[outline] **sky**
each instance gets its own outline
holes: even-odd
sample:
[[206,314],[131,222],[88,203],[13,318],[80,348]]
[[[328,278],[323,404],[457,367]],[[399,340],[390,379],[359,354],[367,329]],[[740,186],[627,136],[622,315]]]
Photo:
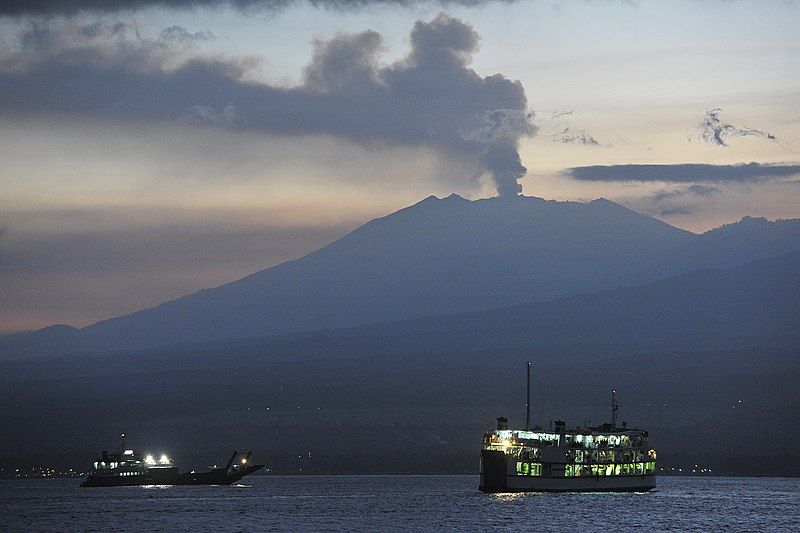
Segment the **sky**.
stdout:
[[799,218],[800,210],[800,3],[789,1],[485,1],[295,0],[194,0],[51,1],[0,3],[0,333],[60,324],[83,326],[226,282],[312,251],[369,221],[433,195],[461,194],[469,199],[521,193],[550,199],[586,201],[602,196],[696,233],[748,216]]

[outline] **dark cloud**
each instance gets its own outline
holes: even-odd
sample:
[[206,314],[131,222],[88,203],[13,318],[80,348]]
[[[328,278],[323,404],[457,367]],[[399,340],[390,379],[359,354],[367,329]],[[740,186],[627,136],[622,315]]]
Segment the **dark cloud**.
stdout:
[[717,187],[698,184],[685,185],[681,184],[673,184],[667,188],[661,189],[634,202],[639,204],[639,211],[661,217],[685,216],[694,214],[693,210],[707,198],[722,194],[722,190]]
[[693,214],[692,211],[685,208],[675,207],[669,208],[664,208],[659,211],[659,216],[663,217],[684,216]]
[[701,140],[709,144],[717,146],[728,146],[726,141],[728,137],[738,137],[753,136],[763,138],[780,144],[779,139],[774,135],[768,132],[756,129],[745,127],[739,127],[724,121],[719,117],[721,110],[720,108],[714,108],[705,112],[698,121],[697,130]]
[[800,164],[764,164],[752,162],[747,164],[731,165],[687,164],[639,165],[635,164],[625,165],[572,167],[561,172],[565,175],[579,181],[667,182],[683,183],[702,182],[754,182],[763,180],[784,178],[800,174]]
[[350,10],[372,5],[405,6],[426,3],[437,3],[441,5],[450,5],[473,6],[480,5],[493,1],[504,1],[509,2],[514,0],[441,0],[437,2],[430,0],[7,0],[0,3],[0,16],[39,15],[71,15],[82,12],[97,12],[108,13],[124,11],[132,11],[155,7],[182,10],[180,9],[231,7],[247,10],[277,11],[295,4],[305,3],[318,7],[336,10]]
[[663,189],[655,192],[650,198],[655,202],[660,202],[665,200],[688,196],[707,197],[722,193],[720,189],[716,187],[711,187],[698,184],[693,184],[688,186],[674,189],[666,190]]
[[176,25],[172,25],[164,29],[160,33],[160,37],[165,40],[170,41],[177,41],[181,42],[192,41],[202,42],[215,40],[215,36],[209,31],[190,32],[184,27]]
[[[0,114],[13,116],[62,115],[131,121],[173,121],[284,135],[329,135],[361,143],[377,142],[401,145],[425,145],[462,161],[473,161],[479,172],[465,179],[474,180],[486,173],[492,176],[501,194],[519,192],[517,180],[526,174],[516,150],[520,137],[536,134],[522,85],[499,74],[482,77],[468,66],[479,45],[479,36],[470,25],[441,13],[430,22],[417,21],[410,35],[411,50],[403,60],[386,66],[378,63],[383,39],[374,30],[317,41],[301,85],[288,88],[247,81],[252,62],[195,57],[173,65],[176,60],[168,38],[145,40],[139,37],[109,37],[112,27],[91,30],[102,39],[85,38],[81,30],[65,35],[46,28],[35,27],[37,47],[0,57]],[[167,34],[182,35],[185,30],[172,29]]]

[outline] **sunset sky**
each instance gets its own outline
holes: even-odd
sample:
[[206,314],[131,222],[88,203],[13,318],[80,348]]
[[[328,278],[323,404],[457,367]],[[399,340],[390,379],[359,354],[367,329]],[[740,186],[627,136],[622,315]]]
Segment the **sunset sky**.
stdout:
[[[338,238],[363,223],[433,195],[483,198],[515,185],[519,160],[528,172],[519,182],[524,194],[559,200],[587,200],[603,197],[697,233],[748,216],[800,218],[800,3],[789,1],[683,1],[469,2],[299,1],[47,1],[25,8],[1,4],[0,20],[0,333],[63,323],[82,326],[229,281],[304,254]],[[613,168],[568,170],[592,165]]]

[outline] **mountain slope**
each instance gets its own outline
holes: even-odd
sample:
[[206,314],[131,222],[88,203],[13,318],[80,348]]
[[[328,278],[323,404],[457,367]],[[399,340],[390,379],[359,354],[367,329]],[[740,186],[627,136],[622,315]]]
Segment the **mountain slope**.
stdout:
[[219,339],[247,338],[350,327],[425,316],[445,315],[518,305],[624,286],[631,287],[696,269],[733,266],[760,258],[768,258],[800,248],[800,221],[769,222],[750,218],[697,236],[603,199],[587,203],[547,201],[531,197],[469,201],[454,195],[443,199],[431,197],[389,216],[371,221],[345,237],[309,255],[254,274],[243,279],[125,316],[104,321],[80,330],[60,327],[0,339],[0,357],[14,357],[73,351],[129,350]]
[[[534,419],[538,424],[559,418],[571,424],[606,421],[608,389],[617,386],[624,402],[623,419],[648,429],[666,465],[704,464],[738,474],[785,475],[800,469],[800,454],[787,454],[785,443],[800,439],[797,423],[800,334],[800,251],[731,268],[695,271],[650,284],[477,313],[408,320],[345,330],[225,343],[221,341],[138,353],[82,354],[0,362],[0,461],[42,463],[41,457],[62,458],[72,466],[84,463],[86,451],[105,437],[111,439],[122,429],[147,443],[168,443],[173,454],[191,462],[224,453],[233,442],[244,443],[282,472],[388,472],[474,471],[475,441],[495,416],[509,416],[519,422],[524,409],[524,361],[534,361]],[[742,428],[759,427],[758,439],[741,439]]]
[[724,268],[766,258],[777,256],[800,248],[800,219],[768,221],[767,219],[745,216],[738,222],[722,226],[703,233],[679,247],[672,256],[649,266],[643,273],[647,279],[660,279],[680,273],[702,268]]
[[371,337],[398,350],[414,351],[495,349],[514,346],[536,351],[537,355],[589,351],[611,352],[637,350],[683,350],[726,349],[743,347],[800,346],[800,249],[788,254],[724,269],[702,269],[636,287],[628,287],[512,307],[473,313],[406,320],[333,332],[328,335],[356,338]]
[[690,240],[694,235],[606,200],[585,203],[548,201],[530,197],[469,201],[455,195],[441,200],[433,197],[381,219],[373,220],[345,237],[305,257],[257,273],[235,282],[182,298],[136,313],[98,323],[73,334],[55,349],[76,348],[95,350],[144,347],[212,339],[249,337],[350,326],[420,316],[462,312],[512,305],[595,289],[599,285],[624,280],[655,259],[665,256]]

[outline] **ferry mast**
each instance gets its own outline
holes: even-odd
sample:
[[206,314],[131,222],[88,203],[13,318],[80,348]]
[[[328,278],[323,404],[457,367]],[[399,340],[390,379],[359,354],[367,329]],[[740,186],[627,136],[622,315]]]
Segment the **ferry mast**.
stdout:
[[616,399],[616,390],[612,389],[611,399],[612,417],[612,429],[616,429],[617,425],[617,417],[620,405]]
[[531,362],[527,362],[527,385],[526,408],[526,420],[525,431],[531,431],[530,416],[530,393],[531,383],[530,378],[531,366]]

